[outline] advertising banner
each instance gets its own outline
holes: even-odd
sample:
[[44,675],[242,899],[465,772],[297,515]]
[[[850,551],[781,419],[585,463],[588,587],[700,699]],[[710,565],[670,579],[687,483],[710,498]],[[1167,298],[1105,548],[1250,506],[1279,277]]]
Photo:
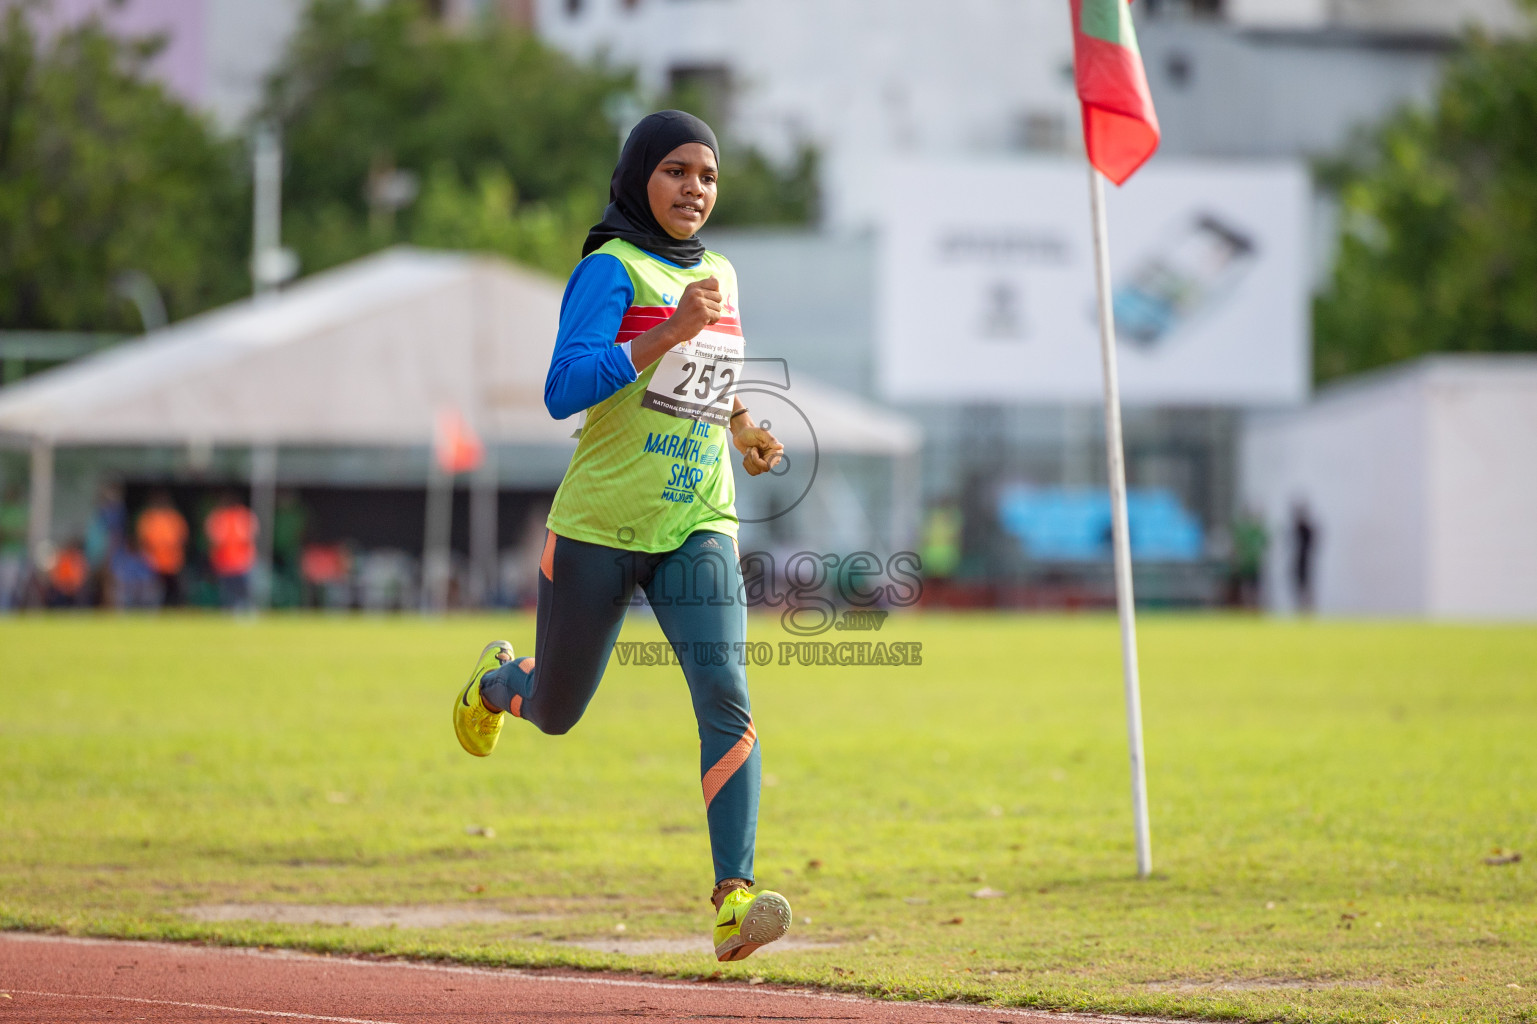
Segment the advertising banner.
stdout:
[[[1102,399],[1086,167],[1080,159],[896,163],[885,176],[879,276],[878,386],[887,400],[1088,402]],[[1304,402],[1310,376],[1307,268],[1310,203],[1308,175],[1300,163],[1188,161],[1159,158],[1109,197],[1110,235],[1122,395],[1127,403],[1277,406]]]

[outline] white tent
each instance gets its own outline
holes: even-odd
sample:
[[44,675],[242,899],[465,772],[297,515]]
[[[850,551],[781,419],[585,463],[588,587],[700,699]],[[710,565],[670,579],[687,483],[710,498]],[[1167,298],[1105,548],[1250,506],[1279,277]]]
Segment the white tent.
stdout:
[[1272,538],[1266,568],[1266,601],[1272,609],[1291,606],[1285,584],[1295,550],[1288,530],[1293,504],[1304,503],[1317,526],[1316,605],[1322,613],[1473,618],[1537,618],[1537,357],[1435,356],[1325,388],[1310,406],[1300,411],[1253,416],[1244,427],[1241,456],[1243,499],[1264,517]]
[[396,249],[305,280],[281,294],[231,305],[184,321],[50,373],[40,374],[0,394],[0,432],[62,444],[322,444],[407,445],[427,443],[440,410],[455,407],[487,435],[536,443],[561,441],[571,433],[543,413],[539,362],[549,349],[561,299],[558,285],[504,263],[464,255]]
[[[577,421],[554,422],[543,407],[543,382],[556,331],[562,292],[561,284],[495,258],[398,248],[305,279],[284,291],[193,317],[105,352],[23,381],[0,392],[0,440],[32,447],[34,542],[47,542],[53,447],[64,445],[210,445],[250,447],[257,498],[274,483],[278,445],[401,447],[430,444],[440,415],[455,410],[491,445],[569,445]],[[841,392],[798,379],[776,385],[802,414],[775,425],[787,447],[816,443],[820,451],[890,456],[907,469],[921,441],[912,422]]]

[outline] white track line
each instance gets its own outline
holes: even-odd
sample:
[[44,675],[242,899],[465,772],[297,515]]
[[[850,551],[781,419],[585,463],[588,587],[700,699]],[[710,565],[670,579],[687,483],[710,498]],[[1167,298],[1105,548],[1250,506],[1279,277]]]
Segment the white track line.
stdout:
[[276,1011],[193,1002],[109,995],[63,993],[14,989],[0,989],[4,993],[15,995],[88,1000],[108,1000],[139,1004],[205,1009],[311,1021],[336,1022],[340,1024],[398,1024],[392,1022],[346,1017],[316,1015],[296,1012]]
[[[364,959],[346,954],[334,956],[304,951],[62,936],[23,932],[0,932],[0,938],[73,944],[147,947],[183,953],[191,951],[251,956],[267,959],[284,959],[372,968],[388,967],[442,973],[479,975],[539,982],[667,991],[736,990],[749,988],[745,982],[667,982],[565,974],[548,969],[492,968],[428,963],[406,960]],[[754,986],[749,990],[764,995],[879,1006],[894,1005],[929,1008],[961,1013],[986,1014],[1055,1021],[1124,1022],[1131,1024],[1189,1024],[1164,1018],[1107,1014],[1090,1014],[1010,1008],[951,1002],[884,1000],[854,995],[831,993],[810,989]]]

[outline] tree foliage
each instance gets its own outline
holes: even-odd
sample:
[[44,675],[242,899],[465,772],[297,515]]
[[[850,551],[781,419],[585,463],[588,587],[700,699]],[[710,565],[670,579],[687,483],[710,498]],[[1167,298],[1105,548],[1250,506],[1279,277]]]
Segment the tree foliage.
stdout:
[[[281,125],[285,148],[285,240],[298,251],[305,272],[321,269],[398,241],[492,249],[555,271],[574,262],[580,234],[600,208],[615,147],[614,131],[602,114],[604,98],[629,86],[627,75],[581,67],[519,30],[489,26],[479,32],[454,31],[425,16],[421,3],[393,0],[368,9],[355,0],[315,0],[272,81],[265,113]],[[380,191],[391,178],[422,183],[425,191],[417,202],[389,202]],[[569,262],[554,258],[562,240],[573,255]]]
[[126,271],[142,271],[157,285],[172,316],[183,316],[235,297],[248,287],[244,254],[249,247],[246,189],[235,147],[217,138],[205,123],[143,72],[156,47],[149,43],[122,43],[91,21],[46,43],[37,38],[27,18],[29,4],[16,4],[0,13],[0,328],[138,330],[142,326],[134,306],[114,289],[113,280]]
[[1340,250],[1332,286],[1315,305],[1315,374],[1323,380],[1431,352],[1537,351],[1537,36],[1499,40],[1474,37],[1450,64],[1432,110],[1405,110],[1375,131],[1349,156],[1326,170],[1326,179],[1339,189],[1342,217]]
[[[401,241],[436,247],[486,249],[560,275],[574,266],[586,230],[600,216],[619,141],[604,111],[612,97],[634,93],[632,75],[610,67],[580,65],[515,28],[491,24],[469,31],[443,26],[416,0],[315,0],[268,85],[261,116],[280,124],[285,143],[284,237],[307,274]],[[205,118],[185,106],[147,71],[160,43],[119,39],[93,20],[44,40],[32,29],[28,16],[43,0],[20,0],[0,7],[0,329],[139,330],[139,314],[113,285],[126,271],[142,271],[157,285],[173,320],[231,300],[249,292],[250,210],[249,150],[243,137],[222,138]],[[751,150],[728,148],[717,224],[805,222],[815,210],[815,155],[808,150],[784,172]]]
[[[575,265],[586,230],[601,216],[619,141],[605,111],[613,98],[635,91],[631,74],[601,65],[582,66],[514,27],[489,24],[471,32],[448,28],[423,15],[420,3],[399,0],[366,7],[356,0],[316,0],[270,87],[265,113],[281,125],[286,149],[284,239],[298,251],[307,273],[397,242],[490,250],[563,276]],[[813,210],[814,157],[808,154],[786,173],[750,151],[742,153],[740,200],[722,199],[723,223],[806,221]],[[385,201],[386,182],[415,181],[421,192],[409,203]],[[731,197],[737,178],[732,161],[723,159],[722,195]]]

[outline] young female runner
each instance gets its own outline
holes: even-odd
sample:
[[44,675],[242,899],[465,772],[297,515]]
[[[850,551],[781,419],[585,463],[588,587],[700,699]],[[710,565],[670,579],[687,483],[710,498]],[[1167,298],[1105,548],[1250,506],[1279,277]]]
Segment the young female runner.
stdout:
[[740,654],[745,636],[732,471],[724,444],[727,431],[749,475],[765,473],[782,459],[783,447],[732,394],[744,359],[736,277],[731,264],[696,238],[716,202],[719,149],[705,122],[680,111],[662,111],[644,118],[629,135],[611,180],[610,202],[567,286],[545,392],[546,407],[557,420],[587,410],[578,445],[552,505],[538,582],[535,657],[514,660],[511,644],[499,640],[486,647],[453,707],[455,734],[469,754],[490,755],[507,715],[525,719],[549,734],[564,734],[576,724],[596,691],[637,585],[641,587],[684,667],[700,735],[702,784],[714,864],[715,952],[721,962],[741,959],[787,932],[792,910],[778,892],[751,893],[761,759]]

